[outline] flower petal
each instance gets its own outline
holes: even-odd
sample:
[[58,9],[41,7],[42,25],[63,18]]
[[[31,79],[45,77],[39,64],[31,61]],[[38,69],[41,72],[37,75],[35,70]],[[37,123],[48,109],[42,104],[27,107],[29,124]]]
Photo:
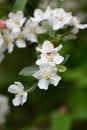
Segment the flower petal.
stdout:
[[38,83],[38,87],[41,89],[47,90],[48,88],[49,82],[50,81],[43,78],[41,78]]
[[50,78],[50,83],[54,85],[55,86],[57,86],[59,82],[61,79],[61,77],[57,75],[54,75],[54,76]]
[[17,96],[18,97],[14,98],[12,102],[14,106],[17,106],[21,104],[22,102],[21,97]]
[[8,89],[8,92],[15,94],[19,91],[19,89],[17,85],[13,84],[14,85],[10,85]]

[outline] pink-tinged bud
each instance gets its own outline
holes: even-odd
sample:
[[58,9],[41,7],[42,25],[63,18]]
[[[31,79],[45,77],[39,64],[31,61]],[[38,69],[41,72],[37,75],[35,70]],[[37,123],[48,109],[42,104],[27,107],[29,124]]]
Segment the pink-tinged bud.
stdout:
[[0,20],[0,29],[5,27],[6,26],[6,22],[4,20]]
[[60,105],[59,112],[64,113],[66,113],[68,111],[68,107],[65,105],[61,106]]

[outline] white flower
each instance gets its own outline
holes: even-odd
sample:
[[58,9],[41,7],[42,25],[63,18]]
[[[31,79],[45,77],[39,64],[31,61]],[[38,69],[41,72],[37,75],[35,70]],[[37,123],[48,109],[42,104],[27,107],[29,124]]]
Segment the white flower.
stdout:
[[41,57],[41,58],[36,61],[37,66],[38,65],[41,65],[47,63],[55,66],[55,64],[61,64],[64,59],[63,57],[59,55],[58,51],[62,48],[62,45],[57,46],[59,47],[54,48],[53,44],[49,41],[46,40],[43,44],[42,47],[42,49],[41,49],[37,47],[37,51],[38,51],[42,52]]
[[46,40],[45,40],[42,46],[42,48],[37,47],[36,50],[42,52],[40,53],[45,53],[56,52],[60,51],[60,50],[62,47],[61,43],[58,47],[54,48],[54,46],[50,41]]
[[64,11],[65,10],[61,8],[58,8],[54,9],[54,10],[51,18],[53,23],[52,22],[52,26],[53,30],[57,30],[62,28],[66,25],[70,25],[72,21],[72,17],[73,18],[70,12],[68,13]]
[[13,33],[11,33],[7,30],[3,30],[3,42],[2,47],[5,51],[7,49],[9,54],[10,53],[13,51],[14,43],[13,45],[14,38],[15,38]]
[[33,22],[30,18],[26,23],[25,27],[24,28],[24,34],[25,38],[28,38],[26,39],[32,42],[38,42],[37,34],[41,34],[47,32],[45,31],[47,30],[42,27],[37,24],[39,23]]
[[2,95],[0,95],[0,124],[3,124],[5,121],[6,120],[5,117],[9,112],[9,108],[8,99],[6,96]]
[[6,24],[7,28],[12,30],[12,32],[19,32],[20,30],[20,26],[21,28],[24,23],[26,19],[24,16],[22,11],[18,11],[16,14],[12,12],[10,14],[9,12],[8,18],[10,19],[6,20]]
[[65,57],[60,56],[57,52],[53,52],[51,53],[41,54],[41,58],[36,61],[36,62],[37,65],[41,65],[46,63],[50,64],[54,66],[57,64],[61,64],[63,62],[64,58]]
[[44,64],[40,66],[39,65],[40,70],[34,73],[33,76],[34,77],[38,79],[39,79],[38,86],[40,89],[44,89],[47,90],[48,89],[48,85],[51,84],[55,86],[57,86],[57,85],[61,79],[61,77],[57,75],[57,69],[54,67],[48,64]]
[[47,20],[49,17],[51,13],[51,11],[50,7],[47,7],[46,11],[44,12],[40,9],[35,9],[34,14],[34,18],[31,19],[36,22],[40,22],[44,20]]
[[73,17],[73,24],[76,28],[80,29],[84,29],[87,28],[87,24],[80,24],[80,19],[77,17]]
[[21,48],[25,48],[26,47],[26,43],[24,35],[22,31],[15,34],[18,35],[16,37],[16,41],[15,42],[17,46],[17,47]]
[[22,105],[26,102],[27,98],[27,92],[24,91],[24,85],[23,87],[22,83],[18,82],[14,82],[14,84],[10,85],[8,89],[9,92],[15,94],[16,94],[14,99],[13,100],[13,105],[15,106]]

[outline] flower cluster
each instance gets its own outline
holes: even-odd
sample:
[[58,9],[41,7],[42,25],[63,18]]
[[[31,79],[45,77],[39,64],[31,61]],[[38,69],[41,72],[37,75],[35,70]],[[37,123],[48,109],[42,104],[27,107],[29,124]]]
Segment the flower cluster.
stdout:
[[53,44],[49,41],[48,42],[47,40],[43,43],[42,48],[38,48],[37,46],[37,51],[40,51],[41,53],[41,58],[36,61],[36,63],[39,67],[39,71],[36,72],[32,75],[36,78],[39,79],[38,87],[41,89],[43,89],[47,90],[48,88],[49,83],[55,86],[57,86],[59,82],[61,79],[61,77],[56,73],[58,73],[58,69],[57,69],[56,65],[58,65],[62,63],[64,59],[64,57],[60,56],[58,52],[62,47],[62,45],[59,46],[55,48]]
[[[0,63],[4,58],[4,54],[5,50],[8,50],[8,54],[12,52],[15,45],[20,48],[24,48],[30,45],[31,44],[36,43],[37,46],[36,49],[37,52],[40,52],[40,57],[41,58],[37,59],[36,64],[38,67],[26,67],[23,71],[22,75],[28,76],[32,76],[39,80],[38,85],[39,88],[42,89],[47,90],[50,83],[56,87],[61,79],[60,75],[59,77],[59,72],[63,72],[64,70],[59,71],[62,66],[66,71],[66,69],[61,65],[64,60],[64,57],[59,54],[60,49],[61,51],[62,46],[60,43],[60,41],[63,41],[76,38],[76,34],[78,33],[79,29],[83,29],[87,28],[87,24],[82,24],[81,25],[80,20],[78,17],[74,17],[71,12],[66,12],[64,9],[60,8],[51,9],[49,6],[44,12],[40,9],[35,9],[34,14],[34,16],[29,18],[28,19],[24,17],[24,15],[22,11],[18,11],[16,14],[11,12],[10,14],[9,12],[8,18],[6,21],[0,20]],[[15,83],[9,86],[8,91],[11,93],[16,94],[15,98],[13,100],[13,105],[15,106],[22,105],[26,102],[27,98],[27,93],[31,91],[36,85],[28,90],[27,92],[24,90],[24,86],[19,82],[15,82]],[[39,47],[39,43],[42,44],[42,47]],[[63,30],[64,33],[60,33],[62,32],[59,30]],[[59,46],[56,45],[60,44]],[[36,69],[39,68],[39,70]]]
[[9,112],[8,98],[6,96],[2,95],[0,95],[0,125],[1,125],[5,122],[5,118],[6,116]]
[[[15,43],[17,47],[21,48],[25,48],[27,46],[27,42],[29,45],[29,42],[33,43],[33,42],[37,43],[39,42],[38,35],[41,34],[48,34],[50,38],[52,38],[51,37],[55,39],[55,35],[58,30],[66,28],[69,26],[69,27],[73,27],[73,28],[68,35],[69,36],[65,36],[65,38],[61,40],[66,40],[70,39],[75,38],[75,34],[77,33],[79,29],[82,29],[87,28],[87,24],[80,24],[80,22],[79,18],[72,16],[71,12],[66,12],[64,9],[60,8],[50,9],[52,8],[48,7],[47,8],[44,12],[40,9],[35,9],[34,13],[34,17],[30,17],[29,19],[25,18],[23,13],[22,11],[18,11],[16,14],[12,12],[9,13],[8,18],[7,20],[0,20],[0,63],[4,58],[4,53],[7,48],[9,54],[10,53],[13,51],[13,50]],[[60,34],[59,35],[60,37]]]

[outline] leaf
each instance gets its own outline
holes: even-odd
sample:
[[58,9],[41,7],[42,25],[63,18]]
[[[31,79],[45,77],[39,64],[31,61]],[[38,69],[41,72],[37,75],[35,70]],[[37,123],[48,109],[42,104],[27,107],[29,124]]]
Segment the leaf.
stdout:
[[33,81],[31,82],[25,86],[25,91],[29,93],[33,92],[37,87],[37,81]]
[[61,65],[57,65],[57,68],[59,72],[63,72],[67,70],[67,68],[65,66]]
[[32,76],[34,72],[35,73],[37,70],[38,72],[38,67],[36,66],[30,66],[26,67],[19,72],[19,75],[28,76]]
[[66,114],[58,113],[60,112],[54,112],[51,117],[51,127],[50,125],[51,130],[70,130],[71,125],[71,121],[72,117],[71,119],[70,115]]
[[14,11],[12,12],[15,12],[19,10],[24,10],[25,6],[26,6],[27,0],[21,0],[23,1],[19,0],[16,0],[12,10]]
[[62,64],[65,64],[68,60],[70,57],[70,55],[68,53],[64,58],[64,62],[63,60]]

